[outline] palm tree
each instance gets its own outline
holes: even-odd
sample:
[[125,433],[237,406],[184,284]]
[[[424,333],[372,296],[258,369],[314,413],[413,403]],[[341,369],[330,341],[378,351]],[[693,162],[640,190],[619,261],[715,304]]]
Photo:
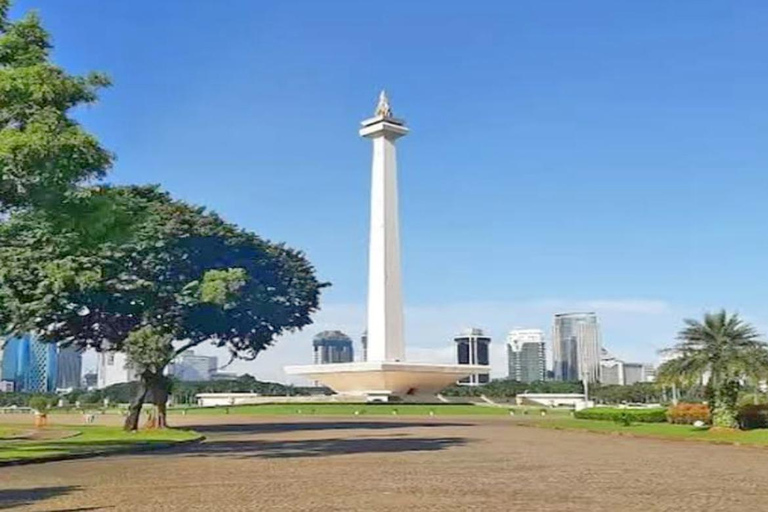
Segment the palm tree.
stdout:
[[708,390],[713,426],[729,428],[737,428],[737,403],[741,386],[745,379],[753,379],[758,380],[768,375],[768,345],[761,340],[761,336],[753,326],[743,320],[736,314],[728,315],[724,309],[718,312],[705,314],[703,322],[691,319],[684,320],[686,327],[679,332],[678,337],[679,342],[672,348],[665,351],[676,356],[661,366],[658,373],[660,381],[688,384],[698,383],[708,376]]

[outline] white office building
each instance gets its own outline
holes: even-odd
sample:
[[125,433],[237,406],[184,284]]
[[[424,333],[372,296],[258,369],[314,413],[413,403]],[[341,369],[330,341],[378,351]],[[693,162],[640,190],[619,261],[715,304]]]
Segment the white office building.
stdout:
[[97,387],[101,389],[109,386],[115,384],[128,382],[136,380],[135,372],[127,366],[127,359],[125,354],[118,352],[106,351],[98,354],[97,383]]

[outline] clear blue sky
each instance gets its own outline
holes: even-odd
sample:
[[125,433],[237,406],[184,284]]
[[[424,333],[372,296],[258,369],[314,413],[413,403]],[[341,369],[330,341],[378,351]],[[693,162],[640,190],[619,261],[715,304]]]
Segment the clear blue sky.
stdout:
[[[768,2],[654,1],[441,2],[193,1],[22,0],[13,12],[38,8],[56,43],[55,59],[71,71],[104,70],[116,83],[97,106],[78,115],[118,156],[113,182],[160,183],[177,197],[208,206],[248,229],[306,250],[322,278],[333,282],[324,304],[363,305],[365,298],[370,147],[357,134],[358,122],[372,112],[378,90],[388,89],[395,113],[407,120],[412,133],[400,142],[401,211],[406,302],[413,308],[454,308],[458,304],[509,304],[508,324],[488,327],[498,331],[533,322],[514,311],[514,305],[539,301],[648,301],[674,312],[721,306],[742,310],[764,324],[766,258],[768,254]],[[626,329],[605,325],[612,343],[625,344]],[[633,332],[629,344],[639,344],[646,334]],[[450,318],[459,324],[476,318]]]

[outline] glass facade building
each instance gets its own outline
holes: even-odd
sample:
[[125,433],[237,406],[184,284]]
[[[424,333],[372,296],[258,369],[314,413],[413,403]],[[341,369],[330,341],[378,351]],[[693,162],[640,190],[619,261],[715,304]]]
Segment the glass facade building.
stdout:
[[20,392],[41,393],[52,392],[56,390],[57,378],[57,347],[55,343],[46,343],[31,335],[6,339],[3,349],[2,366],[2,373],[0,379],[13,383],[14,390]]
[[586,380],[590,382],[598,382],[600,375],[601,343],[600,331],[596,313],[567,313],[555,315],[552,339],[552,345],[554,369],[554,379],[564,381],[575,381]]
[[545,380],[546,376],[546,359],[544,333],[538,329],[517,329],[509,332],[507,339],[508,371],[508,377],[513,380],[526,383]]
[[[457,364],[478,365],[489,365],[490,348],[491,338],[485,335],[482,329],[475,328],[471,328],[453,338],[456,346],[457,360]],[[478,385],[490,382],[490,373],[482,373],[469,376],[457,382],[462,385]]]

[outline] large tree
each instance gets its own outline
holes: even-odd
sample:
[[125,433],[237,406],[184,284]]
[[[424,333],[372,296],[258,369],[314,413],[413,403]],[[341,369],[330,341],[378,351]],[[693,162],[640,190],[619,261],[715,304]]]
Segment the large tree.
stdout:
[[10,0],[0,0],[0,210],[31,207],[55,209],[65,202],[75,186],[103,176],[112,164],[112,155],[106,150],[72,118],[71,112],[74,107],[95,103],[99,89],[109,85],[109,79],[102,73],[93,73],[83,76],[72,76],[50,61],[51,44],[49,34],[42,28],[38,16],[33,12],[16,21],[10,21],[8,15]]
[[754,327],[740,318],[737,314],[729,315],[726,311],[722,310],[717,312],[705,314],[703,321],[685,319],[686,327],[679,332],[678,337],[679,342],[673,347],[665,351],[675,356],[659,368],[658,377],[661,382],[692,384],[708,379],[707,385],[713,424],[718,427],[737,428],[737,408],[739,393],[745,379],[762,379],[768,376],[768,346]]
[[172,358],[204,341],[228,349],[232,357],[253,358],[281,334],[311,324],[310,315],[317,309],[320,290],[325,285],[316,279],[313,268],[301,252],[262,239],[223,221],[219,216],[174,200],[154,187],[99,187],[88,192],[117,214],[108,216],[103,231],[117,232],[124,219],[131,219],[127,236],[84,242],[77,232],[54,225],[46,215],[37,211],[18,212],[0,226],[0,322],[10,332],[38,332],[46,339],[83,348],[125,351],[141,380],[140,389],[126,422],[126,428],[136,429],[142,402],[149,396],[158,405],[164,425],[164,407],[169,387],[163,371]]

